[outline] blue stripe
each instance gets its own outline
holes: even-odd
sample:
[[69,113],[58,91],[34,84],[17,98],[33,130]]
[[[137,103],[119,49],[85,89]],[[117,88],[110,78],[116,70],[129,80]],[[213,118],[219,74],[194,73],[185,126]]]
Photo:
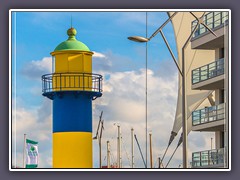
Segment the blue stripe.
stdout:
[[57,96],[54,98],[53,103],[53,132],[92,132],[92,101],[91,97],[81,93],[77,95],[73,92],[63,92],[62,96],[61,97]]

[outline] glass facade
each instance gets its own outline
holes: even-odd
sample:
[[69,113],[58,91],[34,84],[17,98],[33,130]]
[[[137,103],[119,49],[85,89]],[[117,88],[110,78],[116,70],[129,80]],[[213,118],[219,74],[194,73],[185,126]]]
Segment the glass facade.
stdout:
[[192,71],[192,84],[195,84],[212,78],[220,75],[224,74],[224,58],[222,58],[218,60],[211,63],[195,69],[193,70]]
[[192,153],[192,168],[205,167],[207,166],[222,165],[224,164],[224,148],[220,148],[222,149],[207,150],[207,151],[196,152]]
[[224,104],[225,103],[214,106],[208,107],[198,110],[192,112],[192,124],[193,126],[202,124],[210,122],[224,119],[225,113],[225,106]]
[[[211,12],[207,14],[204,17],[204,23],[211,29],[213,29],[225,24],[226,23],[228,22],[228,12]],[[197,37],[202,34],[206,32],[208,32],[208,31],[204,26],[200,24],[196,31],[195,32],[194,36],[192,37]],[[197,20],[196,20],[192,22],[192,30],[194,29],[197,24]]]

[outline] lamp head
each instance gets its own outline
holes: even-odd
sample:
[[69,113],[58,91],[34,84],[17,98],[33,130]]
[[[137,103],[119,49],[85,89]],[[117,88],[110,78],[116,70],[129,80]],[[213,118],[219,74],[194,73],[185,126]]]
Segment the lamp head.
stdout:
[[129,40],[137,42],[148,42],[149,40],[149,39],[144,37],[138,36],[131,36],[127,38],[129,39]]

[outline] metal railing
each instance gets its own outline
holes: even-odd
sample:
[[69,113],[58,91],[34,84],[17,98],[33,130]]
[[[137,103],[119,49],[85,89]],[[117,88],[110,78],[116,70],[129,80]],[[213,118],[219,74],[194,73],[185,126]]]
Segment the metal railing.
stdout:
[[192,71],[192,84],[195,84],[212,78],[220,75],[224,74],[224,58],[219,59],[211,63],[195,69],[193,70]]
[[215,121],[224,119],[225,113],[225,103],[214,106],[208,107],[198,110],[192,112],[192,125],[194,126]]
[[196,152],[192,153],[192,168],[204,167],[209,166],[207,167],[211,166],[224,165],[224,148],[220,148],[220,149],[209,150],[198,152]]
[[[228,23],[228,12],[210,12],[204,16],[204,22],[210,29],[214,29],[220,27],[220,26],[226,24],[224,23]],[[195,32],[193,38],[197,37],[202,34],[209,31],[204,27],[201,23]],[[194,29],[197,24],[197,20],[194,20],[192,23],[192,30]]]
[[102,76],[98,74],[86,73],[71,72],[67,73],[57,73],[47,74],[42,76],[42,90],[43,94],[52,92],[61,91],[83,91],[98,92],[102,93]]

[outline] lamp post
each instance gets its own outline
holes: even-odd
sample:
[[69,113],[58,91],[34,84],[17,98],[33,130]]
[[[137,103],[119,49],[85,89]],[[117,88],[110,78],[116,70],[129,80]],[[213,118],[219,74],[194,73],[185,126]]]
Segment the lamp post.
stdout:
[[148,165],[147,151],[148,153],[147,148],[148,141],[147,138],[147,134],[148,128],[147,130],[148,125],[147,124],[148,118],[147,113],[148,115],[148,101],[147,97],[148,97],[147,91],[148,85],[147,83],[148,79],[147,81],[148,75],[147,77],[148,62],[147,55],[148,51],[147,44],[148,41],[147,36],[148,33],[147,28],[147,11],[146,14],[146,37],[142,37],[138,36],[128,37],[128,39],[133,41],[140,42],[146,42],[146,54],[145,69],[146,73],[145,71],[145,80],[146,78],[145,83],[145,127],[146,125],[145,132],[146,149],[145,161],[146,159],[146,169]]
[[[183,57],[182,60],[182,70],[181,70],[171,49],[167,42],[165,37],[162,32],[162,30],[165,26],[177,13],[176,11],[172,16],[171,16],[149,37],[151,38],[146,38],[139,36],[134,36],[128,37],[128,39],[137,42],[141,42],[141,43],[150,41],[150,40],[160,32],[163,37],[165,44],[166,42],[167,47],[170,52],[171,56],[172,56],[175,63],[182,78],[182,115],[182,119],[183,135],[183,167],[187,169],[187,131],[186,114],[185,110],[186,104],[185,98],[186,100],[185,93],[185,72],[184,63],[184,59]],[[184,57],[184,55],[182,56]]]

